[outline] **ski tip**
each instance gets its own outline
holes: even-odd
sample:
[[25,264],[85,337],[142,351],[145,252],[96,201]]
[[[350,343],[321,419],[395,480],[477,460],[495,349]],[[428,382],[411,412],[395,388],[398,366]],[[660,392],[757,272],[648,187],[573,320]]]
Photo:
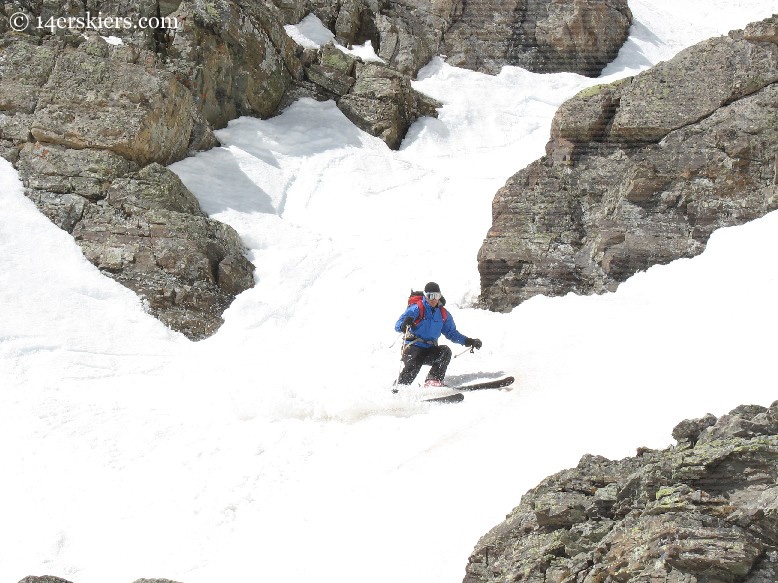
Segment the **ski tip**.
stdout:
[[456,403],[464,401],[464,394],[460,393],[454,393],[454,394],[438,397],[422,399],[423,402],[437,404]]
[[458,391],[472,391],[490,389],[501,389],[506,388],[513,384],[515,380],[513,376],[508,376],[503,378],[473,383],[466,385],[455,387]]

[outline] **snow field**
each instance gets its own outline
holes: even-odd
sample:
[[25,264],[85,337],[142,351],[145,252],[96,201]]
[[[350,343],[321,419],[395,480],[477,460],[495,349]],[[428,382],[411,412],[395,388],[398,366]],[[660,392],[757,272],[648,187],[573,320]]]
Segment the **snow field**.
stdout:
[[[584,452],[623,458],[640,446],[665,447],[675,422],[709,412],[719,415],[744,402],[767,405],[775,399],[770,335],[776,328],[776,214],[714,234],[704,255],[640,273],[611,294],[596,297],[534,298],[506,315],[471,308],[478,293],[476,254],[491,221],[491,197],[510,175],[543,154],[553,113],[563,101],[587,86],[631,74],[707,37],[778,12],[776,1],[631,1],[635,22],[630,40],[600,80],[570,75],[536,75],[509,66],[493,77],[456,69],[435,58],[419,75],[414,87],[444,103],[437,118],[417,121],[398,153],[352,126],[332,104],[302,100],[270,120],[238,119],[217,133],[223,146],[171,166],[198,197],[206,213],[237,228],[255,265],[257,286],[236,298],[216,336],[193,344],[146,314],[139,298],[86,263],[75,243],[34,210],[10,164],[0,160],[0,424],[0,518],[7,527],[0,530],[0,580],[16,581],[29,574],[53,574],[80,583],[122,583],[142,577],[166,577],[186,583],[240,580],[441,583],[462,580],[466,558],[479,537],[500,520],[539,479],[576,463]],[[518,377],[513,390],[469,394],[460,406],[428,406],[388,391],[399,370],[397,335],[391,330],[410,290],[431,280],[440,283],[460,332],[484,340],[483,350],[453,359],[448,377],[454,383],[503,372]],[[307,38],[325,34],[309,21]]]

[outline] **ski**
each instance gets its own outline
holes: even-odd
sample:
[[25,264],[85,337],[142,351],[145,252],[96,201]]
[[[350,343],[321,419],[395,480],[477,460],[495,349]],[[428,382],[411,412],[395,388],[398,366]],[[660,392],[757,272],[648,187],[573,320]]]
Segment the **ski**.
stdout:
[[453,393],[453,394],[437,397],[422,399],[423,402],[436,403],[442,404],[445,403],[455,403],[460,402],[464,400],[464,395],[461,393]]
[[[419,396],[419,401],[438,404],[463,402],[464,398],[463,391],[471,391],[491,389],[498,389],[507,387],[514,383],[515,380],[513,376],[508,376],[503,378],[458,386],[444,387],[452,392],[448,394],[440,396],[431,396],[429,397]],[[396,394],[398,391],[396,387],[391,391]]]
[[515,380],[513,376],[508,376],[503,378],[490,381],[486,381],[459,386],[450,387],[454,390],[459,391],[469,391],[504,388],[511,385]]

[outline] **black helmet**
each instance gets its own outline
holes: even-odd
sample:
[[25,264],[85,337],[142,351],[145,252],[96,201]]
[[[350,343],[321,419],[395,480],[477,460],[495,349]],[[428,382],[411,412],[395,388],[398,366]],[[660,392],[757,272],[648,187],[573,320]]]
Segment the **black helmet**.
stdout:
[[425,285],[424,291],[424,295],[427,301],[437,300],[442,304],[440,305],[445,305],[445,300],[443,297],[438,284],[434,282],[430,282]]

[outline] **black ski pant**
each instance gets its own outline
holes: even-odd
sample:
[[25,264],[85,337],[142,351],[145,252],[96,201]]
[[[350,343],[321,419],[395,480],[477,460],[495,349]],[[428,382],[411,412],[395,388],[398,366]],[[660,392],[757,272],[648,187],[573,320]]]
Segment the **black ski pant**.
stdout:
[[407,385],[411,384],[418,374],[422,366],[427,365],[432,366],[425,380],[437,380],[442,382],[446,372],[447,367],[452,357],[452,350],[447,346],[438,346],[422,347],[415,345],[411,345],[406,348],[402,358],[404,367],[399,376],[399,384],[403,385]]

